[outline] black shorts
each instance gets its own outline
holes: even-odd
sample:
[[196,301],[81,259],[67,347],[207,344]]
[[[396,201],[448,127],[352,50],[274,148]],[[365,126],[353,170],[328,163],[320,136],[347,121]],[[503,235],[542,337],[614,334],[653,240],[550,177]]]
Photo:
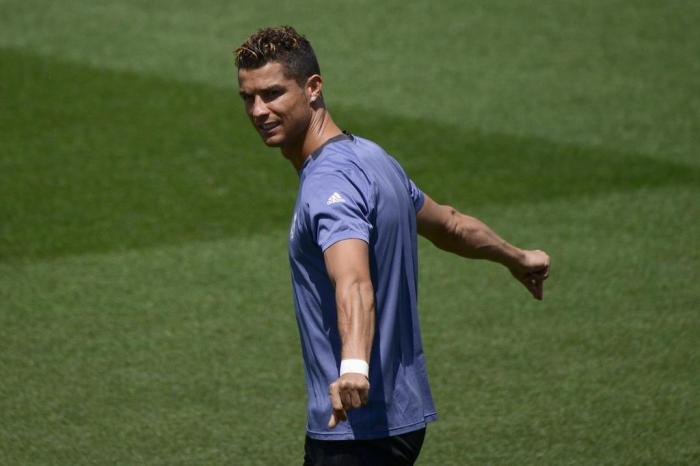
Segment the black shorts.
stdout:
[[426,428],[399,435],[379,439],[363,440],[344,440],[336,441],[311,439],[307,434],[305,446],[304,466],[406,466],[414,464],[420,452],[425,435]]

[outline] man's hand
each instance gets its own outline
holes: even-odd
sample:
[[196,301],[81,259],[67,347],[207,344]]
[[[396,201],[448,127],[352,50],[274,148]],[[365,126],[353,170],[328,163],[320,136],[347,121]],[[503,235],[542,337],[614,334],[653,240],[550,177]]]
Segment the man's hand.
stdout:
[[540,250],[521,250],[522,254],[518,261],[509,267],[511,274],[527,288],[534,297],[539,300],[543,300],[543,283],[549,275],[550,259],[546,253]]
[[332,409],[332,413],[327,426],[331,429],[335,428],[339,422],[347,420],[347,411],[366,405],[368,401],[369,387],[370,389],[369,381],[364,375],[356,373],[345,373],[329,386],[329,393]]

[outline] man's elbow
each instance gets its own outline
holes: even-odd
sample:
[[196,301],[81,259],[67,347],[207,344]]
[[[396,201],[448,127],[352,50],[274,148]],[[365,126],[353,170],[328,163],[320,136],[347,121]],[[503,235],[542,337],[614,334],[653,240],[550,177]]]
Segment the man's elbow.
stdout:
[[361,301],[363,309],[369,307],[374,308],[374,287],[369,277],[352,277],[354,278],[339,280],[336,284],[336,300],[340,302],[348,302],[359,298]]
[[442,227],[443,235],[450,239],[452,239],[460,236],[463,226],[461,220],[461,215],[459,211],[453,207],[447,205],[442,207],[445,211],[444,218]]
[[450,250],[455,241],[462,233],[462,228],[461,215],[458,210],[451,206],[447,205],[439,205],[439,214],[434,222],[430,226],[430,228],[426,229],[422,232],[424,236],[432,242],[436,246],[441,249]]

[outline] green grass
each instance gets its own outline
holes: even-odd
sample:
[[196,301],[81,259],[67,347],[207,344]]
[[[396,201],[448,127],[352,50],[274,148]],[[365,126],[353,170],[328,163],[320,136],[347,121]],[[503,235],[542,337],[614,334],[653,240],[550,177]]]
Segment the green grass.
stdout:
[[[147,464],[299,464],[302,452],[305,393],[288,276],[285,241],[297,178],[287,161],[263,147],[247,122],[236,95],[231,50],[251,31],[264,24],[293,23],[313,39],[327,78],[326,93],[336,120],[345,128],[378,141],[395,155],[428,194],[480,217],[516,244],[547,249],[554,259],[543,303],[534,302],[498,266],[451,257],[420,241],[420,306],[429,370],[441,420],[430,426],[420,465],[505,464],[697,464],[700,460],[700,317],[700,220],[699,112],[697,5],[693,2],[449,2],[433,9],[403,2],[286,3],[271,8],[210,1],[196,7],[181,3],[99,2],[53,3],[2,1],[0,21],[0,465]],[[340,16],[353,28],[336,27]]]
[[[111,248],[120,248],[248,234],[288,223],[288,207],[295,194],[295,177],[276,152],[261,153],[260,144],[231,91],[203,85],[191,85],[124,72],[111,72],[56,62],[8,50],[0,51],[1,60],[12,65],[2,68],[0,79],[8,88],[2,122],[7,129],[0,145],[3,151],[1,196],[13,201],[1,204],[3,253],[11,257],[49,256]],[[382,113],[339,107],[335,113],[347,129],[382,140],[387,148],[397,154],[422,187],[437,199],[456,198],[467,208],[493,203],[531,202],[562,197],[574,197],[647,186],[700,185],[700,168],[656,160],[644,155],[553,143],[542,139],[485,133],[421,119],[391,117]],[[440,157],[424,156],[427,147]],[[465,197],[452,194],[456,185]],[[382,126],[388,120],[394,122],[387,129]]]

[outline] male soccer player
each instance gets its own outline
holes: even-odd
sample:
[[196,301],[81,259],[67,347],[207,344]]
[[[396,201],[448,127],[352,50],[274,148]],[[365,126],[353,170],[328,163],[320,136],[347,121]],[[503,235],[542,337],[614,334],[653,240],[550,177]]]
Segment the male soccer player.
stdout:
[[543,282],[548,276],[549,258],[543,251],[518,249],[504,241],[480,221],[433,201],[414,184],[399,164],[375,143],[338,129],[324,103],[322,78],[311,44],[290,26],[260,29],[235,51],[240,93],[250,120],[267,146],[278,147],[299,173],[300,183],[289,234],[289,254],[297,322],[300,333],[308,398],[304,465],[409,465],[415,462],[423,442],[426,424],[437,418],[428,382],[417,311],[417,232],[432,241],[437,247],[466,257],[488,259],[503,264],[538,299],[542,299]]

